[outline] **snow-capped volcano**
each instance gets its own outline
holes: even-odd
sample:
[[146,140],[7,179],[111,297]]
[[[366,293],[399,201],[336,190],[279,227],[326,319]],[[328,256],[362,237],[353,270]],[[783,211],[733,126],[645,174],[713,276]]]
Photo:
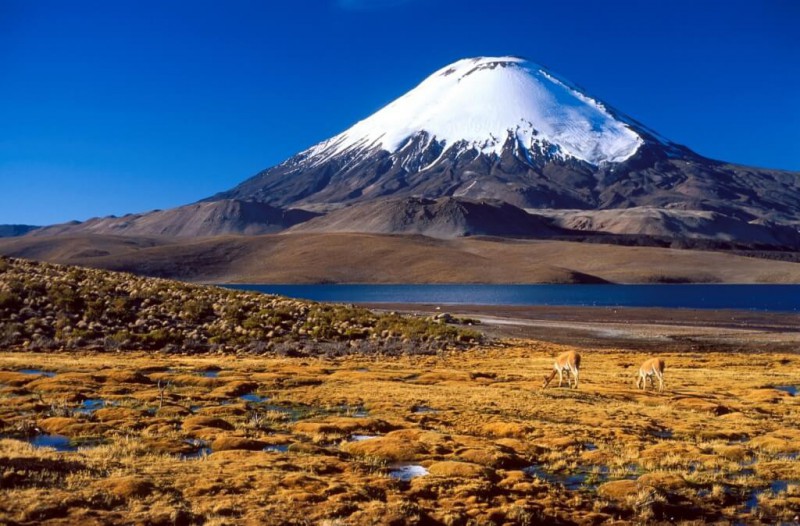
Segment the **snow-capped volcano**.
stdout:
[[460,60],[435,72],[409,92],[343,132],[253,176],[232,189],[191,205],[133,216],[107,218],[40,229],[35,235],[94,234],[176,236],[189,237],[285,231],[292,233],[368,232],[386,234],[412,234],[444,238],[477,235],[528,237],[599,236],[625,243],[646,239],[660,243],[729,243],[749,247],[800,248],[800,174],[790,172],[750,168],[708,159],[664,139],[641,124],[606,105],[537,64],[517,57],[483,57]]
[[517,57],[482,57],[461,60],[441,69],[430,76],[414,89],[348,130],[313,148],[308,154],[318,162],[348,152],[378,148],[393,153],[418,134],[425,133],[430,141],[438,142],[446,153],[453,146],[462,150],[474,149],[486,154],[500,155],[510,137],[521,150],[534,151],[546,150],[555,155],[570,157],[596,165],[606,162],[621,162],[631,157],[643,143],[643,139],[625,122],[616,118],[599,102],[587,96],[538,65]]
[[[800,179],[796,173],[749,168],[708,159],[668,140],[535,63],[511,56],[463,59],[440,69],[398,99],[341,133],[259,173],[230,190],[211,197],[208,201],[233,200],[264,203],[278,208],[295,208],[326,214],[297,229],[365,231],[396,232],[418,231],[419,225],[407,225],[405,219],[424,217],[424,225],[449,235],[466,235],[477,232],[516,232],[520,229],[499,228],[503,221],[519,224],[519,216],[501,203],[550,217],[568,230],[608,230],[608,214],[634,208],[648,211],[640,214],[625,214],[626,222],[611,229],[618,235],[639,235],[657,231],[663,237],[685,238],[699,211],[715,220],[705,222],[703,237],[795,246],[800,224]],[[735,225],[737,233],[716,231],[723,225]],[[603,211],[604,215],[593,219],[580,211]],[[523,221],[532,236],[544,234]],[[475,224],[487,220],[494,225],[490,230]],[[552,210],[571,210],[566,218]],[[794,241],[769,241],[774,235]]]
[[413,89],[349,129],[298,154],[227,191],[209,198],[265,202],[274,206],[297,206],[319,211],[374,199],[416,197],[432,198],[449,197],[501,200],[522,208],[594,208],[602,204],[601,186],[619,179],[626,166],[639,166],[660,159],[698,157],[688,150],[662,139],[639,123],[614,110],[543,67],[521,58],[509,56],[462,59],[435,72]]

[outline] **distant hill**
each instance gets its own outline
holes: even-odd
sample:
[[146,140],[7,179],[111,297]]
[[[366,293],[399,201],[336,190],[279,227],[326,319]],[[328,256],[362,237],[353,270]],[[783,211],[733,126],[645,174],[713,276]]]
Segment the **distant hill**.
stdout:
[[254,235],[277,232],[317,216],[315,213],[293,209],[284,210],[264,203],[248,202],[236,200],[220,200],[220,201],[197,203],[166,210],[159,210],[138,214],[129,214],[122,217],[112,216],[92,219],[82,222],[71,222],[42,228],[31,234],[37,236],[50,236],[70,234],[92,234],[96,233],[131,236],[203,237],[232,234]]
[[24,235],[32,231],[36,230],[40,228],[39,226],[25,225],[13,224],[8,225],[0,225],[0,238],[9,237],[15,237]]
[[[0,254],[199,282],[278,283],[600,283],[607,282],[630,283],[689,282],[716,283],[800,283],[800,263],[737,256],[729,253],[641,246],[624,246],[555,240],[508,239],[478,236],[442,239],[416,235],[345,233],[303,233],[297,232],[255,236],[220,236],[200,239],[184,238],[84,235],[0,239]],[[793,256],[789,251],[777,255]]]

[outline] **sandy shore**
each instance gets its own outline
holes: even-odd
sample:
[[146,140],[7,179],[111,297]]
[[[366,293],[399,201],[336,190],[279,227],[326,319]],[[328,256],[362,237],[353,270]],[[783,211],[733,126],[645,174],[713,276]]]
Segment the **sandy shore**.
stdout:
[[494,337],[528,338],[555,343],[584,347],[623,348],[652,351],[687,352],[702,350],[730,350],[756,352],[797,352],[800,348],[800,313],[780,313],[734,310],[596,307],[522,306],[482,306],[478,305],[440,306],[429,304],[368,304],[367,307],[378,310],[428,314],[447,312],[455,316],[480,320],[481,330]]

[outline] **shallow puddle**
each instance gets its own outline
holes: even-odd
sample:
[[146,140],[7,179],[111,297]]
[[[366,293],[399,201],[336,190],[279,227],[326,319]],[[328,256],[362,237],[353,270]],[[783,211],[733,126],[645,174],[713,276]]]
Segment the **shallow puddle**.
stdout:
[[74,452],[80,449],[93,447],[99,444],[101,440],[91,440],[75,441],[65,436],[48,434],[41,434],[25,439],[28,443],[37,448],[52,448],[59,452]]
[[248,394],[242,395],[238,398],[246,402],[255,403],[263,403],[269,400],[269,398],[253,393]]
[[785,480],[779,480],[771,482],[770,489],[773,493],[777,494],[782,492],[786,492],[790,483],[794,484],[796,482],[792,482]]
[[68,452],[77,451],[78,447],[71,443],[69,437],[58,435],[36,435],[28,440],[29,443],[35,447],[40,448],[51,448],[61,452]]
[[[569,490],[577,490],[585,486],[589,473],[585,471],[570,473],[551,473],[544,470],[541,466],[534,465],[523,469],[526,474],[544,481],[550,484],[560,485]],[[602,479],[603,482],[607,476],[606,474]]]
[[186,460],[202,458],[212,453],[212,451],[207,442],[202,440],[196,439],[189,439],[184,442],[196,448],[194,452],[188,453],[183,453],[179,455],[182,460]]
[[[746,512],[751,513],[758,508],[759,502],[759,497],[765,493],[769,492],[775,495],[786,492],[788,489],[789,484],[800,484],[798,481],[781,480],[777,480],[770,483],[769,487],[763,487],[751,490],[747,494],[747,498],[743,506],[743,510]],[[741,495],[742,490],[734,487],[729,487],[726,491],[734,493],[738,491]]]
[[56,373],[51,371],[46,371],[38,369],[21,369],[16,371],[23,374],[34,375],[39,375],[47,377],[52,377],[56,376]]
[[269,445],[264,448],[263,451],[270,452],[278,452],[283,453],[288,452],[289,448],[289,444],[278,444],[274,445]]
[[80,407],[74,410],[75,413],[84,414],[92,414],[97,410],[106,407],[107,403],[104,399],[88,399],[83,401]]
[[774,388],[781,391],[785,392],[791,395],[792,396],[796,396],[798,392],[798,388],[797,386],[789,385],[784,385],[780,386],[775,386]]
[[380,438],[380,435],[370,435],[360,434],[350,435],[349,441],[354,442],[369,440],[377,438]]
[[569,490],[578,490],[582,489],[594,491],[601,484],[612,480],[635,479],[638,475],[628,472],[634,470],[636,466],[630,466],[626,467],[626,473],[619,476],[616,475],[612,477],[609,468],[605,466],[589,467],[581,467],[575,470],[568,472],[550,472],[545,470],[542,466],[537,465],[533,465],[523,469],[526,474],[554,485],[560,485]]
[[333,412],[340,415],[356,418],[366,418],[369,413],[363,406],[358,406],[340,405],[342,406],[337,406]]
[[389,476],[396,479],[406,481],[419,477],[428,475],[429,473],[427,469],[420,465],[412,464],[395,464],[389,467]]
[[200,371],[198,374],[203,377],[210,378],[218,378],[220,371],[218,370],[208,370],[204,371]]
[[434,414],[439,412],[439,410],[437,410],[425,405],[420,405],[412,407],[412,412],[415,414]]

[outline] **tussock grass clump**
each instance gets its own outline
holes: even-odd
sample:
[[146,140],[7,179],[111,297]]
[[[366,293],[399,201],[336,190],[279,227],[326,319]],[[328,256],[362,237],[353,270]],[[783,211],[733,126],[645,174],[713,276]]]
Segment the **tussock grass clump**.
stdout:
[[9,258],[0,259],[0,345],[35,350],[90,348],[96,350],[166,350],[186,352],[225,351],[273,352],[290,356],[316,354],[344,355],[353,352],[433,352],[449,346],[463,346],[478,342],[481,338],[479,333],[423,318],[395,315],[380,315],[359,307],[301,301],[270,295],[135,276],[130,274],[41,263]]
[[[103,523],[188,524],[610,524],[791,523],[800,510],[800,466],[793,446],[798,442],[798,397],[750,398],[746,394],[767,384],[800,385],[797,371],[781,366],[795,355],[772,353],[662,353],[672,368],[669,386],[662,394],[637,390],[630,378],[619,374],[619,363],[642,361],[635,351],[588,352],[580,389],[540,389],[539,375],[564,348],[541,342],[522,342],[435,355],[303,357],[236,355],[180,355],[145,352],[0,352],[0,438],[0,523],[84,524],[90,516]],[[688,398],[714,401],[735,411],[719,415],[682,402]],[[62,451],[30,446],[52,444],[43,433],[69,439],[69,448]],[[86,398],[103,402],[89,411]]]

